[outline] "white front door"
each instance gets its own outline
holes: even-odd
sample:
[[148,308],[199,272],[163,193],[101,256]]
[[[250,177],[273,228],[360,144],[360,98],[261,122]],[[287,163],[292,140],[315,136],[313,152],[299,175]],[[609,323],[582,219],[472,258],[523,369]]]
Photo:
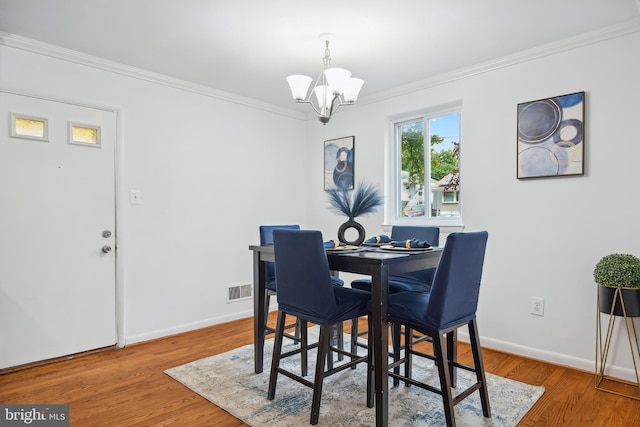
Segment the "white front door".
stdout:
[[[115,157],[116,112],[0,91],[0,369],[48,359],[113,345],[117,342],[115,307]],[[77,135],[71,139],[72,127]],[[17,121],[18,129],[12,129]]]

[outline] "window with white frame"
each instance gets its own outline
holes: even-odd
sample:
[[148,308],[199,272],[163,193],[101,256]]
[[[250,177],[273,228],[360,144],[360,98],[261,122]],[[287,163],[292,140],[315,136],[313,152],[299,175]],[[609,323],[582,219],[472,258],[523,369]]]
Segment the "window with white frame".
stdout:
[[456,105],[391,121],[393,132],[390,154],[391,163],[389,168],[390,174],[388,181],[391,199],[387,205],[387,218],[393,222],[400,222],[461,220],[460,207],[460,166],[459,162],[460,148],[460,106]]

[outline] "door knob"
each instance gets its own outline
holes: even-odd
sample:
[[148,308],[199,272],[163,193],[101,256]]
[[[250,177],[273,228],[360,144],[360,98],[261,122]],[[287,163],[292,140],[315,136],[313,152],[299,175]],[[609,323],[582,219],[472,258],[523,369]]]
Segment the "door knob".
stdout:
[[112,249],[112,247],[108,245],[104,245],[102,248],[102,252],[105,253],[110,253]]

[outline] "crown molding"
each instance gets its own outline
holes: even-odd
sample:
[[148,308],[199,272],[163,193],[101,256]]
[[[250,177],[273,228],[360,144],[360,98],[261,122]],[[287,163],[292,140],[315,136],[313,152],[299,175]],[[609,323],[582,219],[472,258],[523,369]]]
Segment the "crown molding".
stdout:
[[[284,108],[245,97],[156,73],[110,61],[97,57],[0,31],[0,45],[11,47],[138,79],[253,108],[301,120],[309,120],[315,117],[310,111],[306,113]],[[350,109],[356,108],[394,98],[470,77],[581,47],[634,33],[640,32],[640,18],[635,18],[628,21],[570,38],[557,41],[479,64],[439,75],[389,90],[362,97]],[[640,0],[636,1],[640,12]]]
[[[640,32],[640,17],[628,21],[570,38],[543,45],[469,67],[445,73],[423,80],[395,88],[391,90],[369,95],[358,100],[358,104],[350,108],[356,108],[394,98],[459,80],[511,66],[585,46],[628,35],[633,33]],[[640,0],[635,0],[639,3],[640,8]]]
[[72,50],[34,40],[13,34],[0,31],[0,45],[14,48],[50,57],[141,80],[225,101],[305,121],[306,116],[299,112],[259,101],[251,98],[241,96],[179,79],[129,66]]

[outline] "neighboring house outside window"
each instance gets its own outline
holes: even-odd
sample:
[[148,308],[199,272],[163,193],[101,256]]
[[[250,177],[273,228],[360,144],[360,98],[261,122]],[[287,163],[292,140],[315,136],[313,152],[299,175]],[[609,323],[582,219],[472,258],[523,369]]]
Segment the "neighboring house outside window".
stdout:
[[425,222],[444,225],[453,221],[457,224],[461,224],[461,186],[459,160],[461,143],[460,138],[460,104],[389,121],[393,131],[388,150],[389,160],[387,182],[388,197],[385,207],[385,222],[390,223],[412,223]]

